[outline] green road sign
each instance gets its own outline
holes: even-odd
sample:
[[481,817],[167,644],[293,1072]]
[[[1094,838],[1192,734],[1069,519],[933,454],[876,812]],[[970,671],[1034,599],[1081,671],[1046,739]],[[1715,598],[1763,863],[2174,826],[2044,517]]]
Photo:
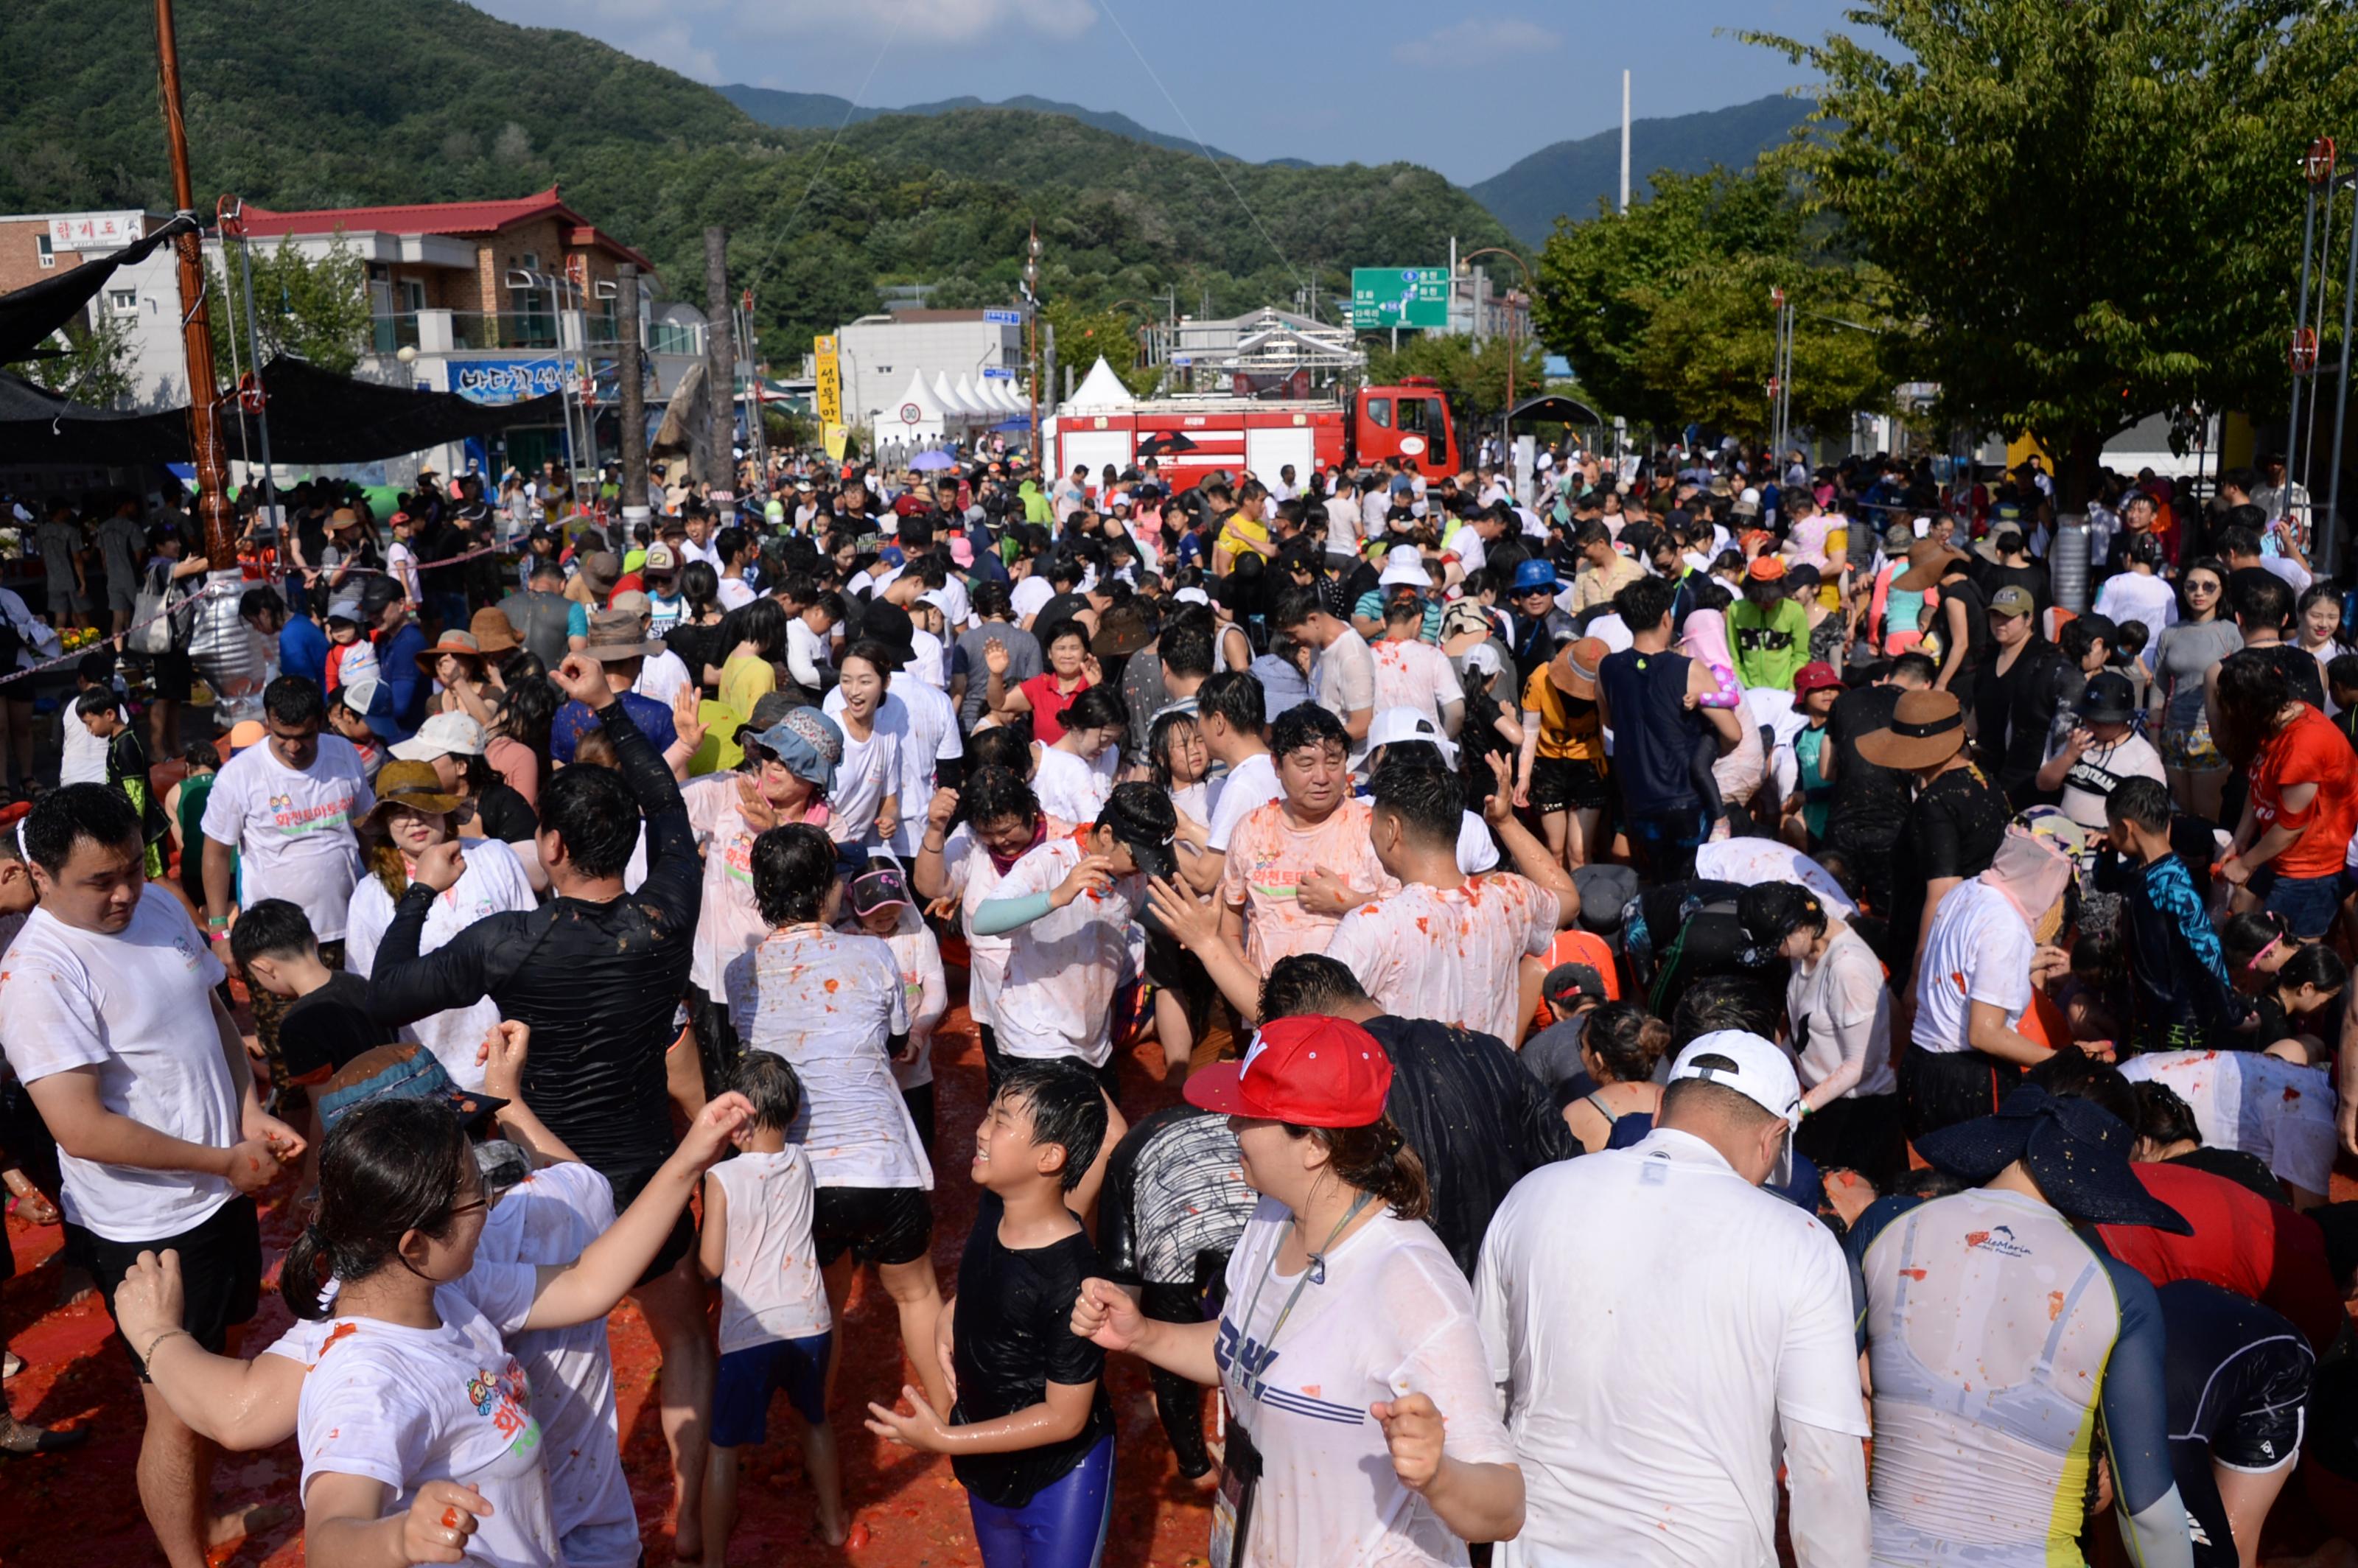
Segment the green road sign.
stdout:
[[1396,327],[1444,328],[1448,325],[1449,281],[1446,268],[1362,268],[1353,270],[1353,328],[1364,330]]

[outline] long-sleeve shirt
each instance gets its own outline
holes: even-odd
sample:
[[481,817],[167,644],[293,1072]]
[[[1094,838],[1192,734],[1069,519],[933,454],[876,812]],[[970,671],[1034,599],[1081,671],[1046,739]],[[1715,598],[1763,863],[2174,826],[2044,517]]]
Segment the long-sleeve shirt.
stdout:
[[661,754],[616,700],[597,716],[614,744],[618,766],[644,816],[648,875],[635,892],[601,903],[562,896],[535,910],[490,914],[423,957],[417,950],[433,892],[415,882],[402,897],[379,948],[372,979],[373,1009],[387,1023],[406,1023],[489,995],[503,1018],[529,1024],[535,1035],[523,1083],[525,1100],[551,1130],[613,1184],[618,1206],[625,1206],[673,1148],[665,1054],[677,1033],[673,1024],[692,957],[702,876],[685,802]]
[[2191,1049],[2231,1044],[2231,1033],[2246,1017],[2246,1003],[2234,989],[2215,932],[2185,864],[2173,853],[2141,868],[2125,888],[2130,1000],[2130,1039],[2138,1052]]

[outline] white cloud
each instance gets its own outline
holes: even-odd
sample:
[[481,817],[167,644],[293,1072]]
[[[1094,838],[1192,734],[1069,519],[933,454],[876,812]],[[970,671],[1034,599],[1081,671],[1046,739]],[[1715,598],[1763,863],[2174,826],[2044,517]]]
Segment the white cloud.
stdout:
[[583,30],[633,53],[709,80],[720,80],[719,57],[732,43],[754,37],[878,42],[891,37],[896,49],[968,46],[995,32],[1019,31],[1065,41],[1090,30],[1098,16],[1095,0],[476,0],[483,8],[509,21]]
[[1515,56],[1551,51],[1562,45],[1562,35],[1528,19],[1468,17],[1420,38],[1396,43],[1391,52],[1396,61],[1415,66],[1456,66],[1509,59]]

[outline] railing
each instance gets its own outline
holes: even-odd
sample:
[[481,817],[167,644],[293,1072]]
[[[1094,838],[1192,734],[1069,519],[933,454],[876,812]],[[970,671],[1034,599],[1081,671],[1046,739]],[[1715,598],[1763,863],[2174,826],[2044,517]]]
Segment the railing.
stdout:
[[404,347],[416,348],[420,343],[418,313],[415,311],[373,317],[373,351],[379,354],[390,354]]
[[559,346],[557,317],[552,312],[502,312],[454,311],[450,313],[454,350],[511,349],[515,348],[549,349]]

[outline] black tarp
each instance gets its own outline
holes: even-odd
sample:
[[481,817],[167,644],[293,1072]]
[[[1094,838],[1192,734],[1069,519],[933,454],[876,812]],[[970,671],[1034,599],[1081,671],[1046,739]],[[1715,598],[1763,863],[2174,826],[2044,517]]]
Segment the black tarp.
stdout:
[[168,239],[194,226],[194,222],[175,218],[123,251],[83,262],[72,268],[0,297],[0,365],[32,358],[58,330],[83,318],[89,302],[120,266],[143,260]]
[[[274,462],[308,465],[368,462],[462,439],[492,436],[514,427],[560,423],[564,416],[564,394],[505,405],[481,405],[458,395],[389,386],[335,374],[299,360],[280,356],[264,369]],[[138,415],[87,408],[0,372],[0,461],[120,465],[190,461],[186,409]],[[222,437],[230,457],[244,459],[234,402],[225,402],[220,411]]]

